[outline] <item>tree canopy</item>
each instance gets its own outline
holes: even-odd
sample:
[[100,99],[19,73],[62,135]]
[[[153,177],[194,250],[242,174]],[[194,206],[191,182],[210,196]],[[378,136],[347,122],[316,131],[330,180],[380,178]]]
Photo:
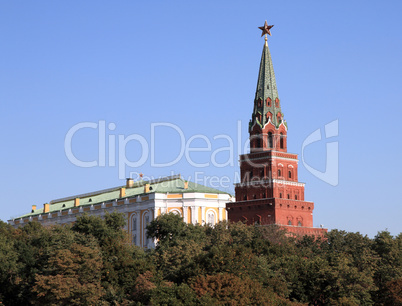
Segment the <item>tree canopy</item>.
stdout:
[[148,237],[156,242],[156,248],[144,250],[129,243],[130,239],[124,228],[126,220],[123,214],[111,213],[102,218],[83,214],[73,225],[45,227],[33,222],[16,229],[0,221],[0,302],[7,305],[223,305],[402,305],[402,234],[395,237],[385,230],[372,239],[359,233],[350,233],[340,230],[331,230],[325,238],[303,237],[296,238],[288,237],[285,231],[275,226],[250,226],[240,223],[219,223],[214,226],[185,224],[180,216],[173,214],[164,214],[150,223],[147,228]]

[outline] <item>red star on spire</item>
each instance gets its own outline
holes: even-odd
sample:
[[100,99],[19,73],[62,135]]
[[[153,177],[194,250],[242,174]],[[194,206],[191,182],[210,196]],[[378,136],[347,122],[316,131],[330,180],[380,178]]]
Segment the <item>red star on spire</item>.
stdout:
[[270,35],[271,36],[270,28],[271,29],[274,25],[268,25],[266,20],[264,26],[258,28],[262,30],[262,34],[261,36],[265,35],[266,34]]

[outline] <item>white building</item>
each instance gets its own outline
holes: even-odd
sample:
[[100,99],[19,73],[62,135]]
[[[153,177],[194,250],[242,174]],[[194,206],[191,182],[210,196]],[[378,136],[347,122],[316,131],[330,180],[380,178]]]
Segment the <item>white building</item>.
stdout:
[[183,180],[179,174],[155,180],[135,182],[131,179],[127,179],[126,186],[117,187],[79,195],[58,199],[45,204],[40,209],[33,205],[31,213],[7,221],[16,228],[32,221],[36,221],[46,226],[58,224],[65,224],[74,222],[76,218],[84,213],[101,216],[108,212],[118,211],[127,215],[127,224],[126,229],[130,235],[133,243],[143,247],[153,247],[153,241],[146,238],[146,226],[159,215],[170,212],[181,215],[185,223],[202,224],[208,223],[212,225],[220,221],[227,220],[226,203],[235,201],[233,197],[229,194],[216,189]]

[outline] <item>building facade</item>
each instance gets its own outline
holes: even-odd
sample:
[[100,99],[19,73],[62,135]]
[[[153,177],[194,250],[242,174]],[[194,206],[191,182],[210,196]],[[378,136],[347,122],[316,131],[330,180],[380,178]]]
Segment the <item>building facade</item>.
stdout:
[[196,224],[208,224],[213,225],[218,222],[227,220],[226,203],[234,200],[230,194],[205,186],[183,180],[180,175],[176,175],[155,180],[135,182],[131,179],[127,179],[126,186],[117,187],[55,200],[45,204],[40,209],[33,205],[30,213],[8,221],[13,227],[18,227],[32,221],[40,222],[44,226],[67,224],[75,222],[78,217],[86,213],[91,215],[102,216],[106,213],[115,211],[123,213],[127,218],[126,229],[130,236],[133,244],[147,248],[154,247],[154,242],[146,236],[146,226],[158,216],[164,213],[174,213],[183,217],[184,222]]
[[249,125],[250,145],[250,154],[240,155],[240,162],[241,182],[235,185],[236,201],[227,204],[229,220],[234,222],[241,221],[250,224],[259,224],[263,225],[276,224],[287,229],[291,233],[299,235],[321,235],[328,230],[313,227],[313,217],[314,203],[305,200],[304,195],[305,184],[298,181],[298,163],[297,154],[287,153],[287,134],[288,128],[281,108],[271,56],[266,37],[261,59],[252,115]]

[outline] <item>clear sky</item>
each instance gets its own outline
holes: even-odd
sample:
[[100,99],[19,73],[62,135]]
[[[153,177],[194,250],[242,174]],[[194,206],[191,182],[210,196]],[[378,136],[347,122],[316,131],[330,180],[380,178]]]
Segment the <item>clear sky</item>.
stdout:
[[[288,151],[301,155],[303,141],[312,133],[329,123],[338,119],[339,136],[310,144],[304,151],[305,161],[314,169],[325,170],[326,143],[336,141],[339,146],[339,184],[333,186],[316,177],[299,161],[299,181],[306,182],[306,200],[315,202],[314,225],[360,232],[373,237],[378,231],[388,229],[394,236],[402,231],[401,167],[402,59],[402,1],[101,1],[2,1],[0,5],[0,130],[1,140],[0,161],[1,219],[5,220],[29,212],[33,203],[39,206],[53,199],[121,185],[130,172],[156,177],[179,173],[193,181],[213,185],[216,178],[220,180],[220,189],[232,192],[238,170],[237,156],[247,137],[248,122],[251,116],[260,59],[264,41],[257,27],[263,25],[265,19],[274,26],[269,42],[283,112],[288,124]],[[78,167],[66,155],[65,140],[69,130],[81,123],[88,126],[77,131],[72,138],[71,152],[81,161],[95,161],[96,167]],[[119,168],[121,154],[138,165]],[[206,148],[209,140],[212,149],[201,152],[189,152],[184,146]],[[230,145],[228,138],[233,139],[233,153],[223,149]],[[104,121],[105,136],[98,137]],[[237,135],[240,121],[241,139]]]

